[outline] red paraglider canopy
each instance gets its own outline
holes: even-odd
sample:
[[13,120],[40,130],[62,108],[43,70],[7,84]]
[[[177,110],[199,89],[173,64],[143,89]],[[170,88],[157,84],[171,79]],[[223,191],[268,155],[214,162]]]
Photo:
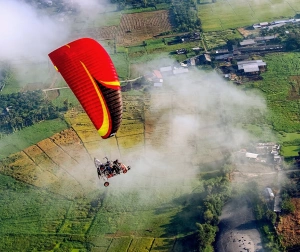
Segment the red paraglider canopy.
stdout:
[[102,46],[95,40],[88,38],[81,38],[63,46],[50,53],[49,56],[55,67],[61,74],[83,107],[103,139],[115,135],[120,126],[122,118],[122,102],[120,85],[114,65],[108,54]]

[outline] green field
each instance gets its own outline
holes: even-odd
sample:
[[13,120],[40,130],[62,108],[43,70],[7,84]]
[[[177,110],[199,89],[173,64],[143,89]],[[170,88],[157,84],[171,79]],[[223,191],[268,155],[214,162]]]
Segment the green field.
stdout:
[[300,128],[300,113],[299,115],[300,108],[299,99],[294,99],[291,95],[292,87],[297,88],[297,83],[291,79],[294,76],[300,76],[300,64],[299,53],[275,53],[266,55],[263,59],[267,64],[267,71],[261,74],[264,79],[253,83],[254,87],[258,88],[264,93],[270,113],[267,119],[273,126],[274,130],[279,132],[281,131],[289,133],[295,132],[299,132]]
[[11,154],[18,152],[30,146],[35,144],[40,141],[55,134],[56,133],[68,128],[67,124],[64,120],[58,119],[43,121],[32,126],[28,127],[9,135],[3,136],[0,140],[0,148],[1,150],[0,155],[0,159],[4,158]]
[[205,0],[201,0],[198,6],[198,15],[202,22],[202,27],[204,31],[220,31],[225,29],[242,27],[252,25],[255,23],[270,21],[283,18],[294,17],[300,10],[300,2],[297,0],[262,0],[258,1],[252,0],[219,0],[215,3]]
[[203,37],[204,39],[208,50],[212,50],[211,49],[223,47],[227,45],[227,41],[233,39],[240,39],[244,37],[235,29],[227,29],[225,30],[224,30],[216,32],[205,32],[203,33]]
[[8,94],[17,92],[25,90],[31,90],[42,89],[46,88],[50,86],[54,79],[55,71],[51,63],[46,61],[34,63],[29,61],[24,60],[22,61],[14,61],[11,63],[12,67],[12,77],[8,84],[4,87],[1,93],[4,94]]
[[79,103],[79,102],[72,91],[68,88],[64,89],[62,89],[58,91],[47,91],[47,95],[49,96],[51,92],[58,92],[59,94],[56,98],[52,100],[52,102],[55,106],[62,107],[63,107],[63,102],[67,100],[71,107],[73,106],[77,106]]
[[126,251],[167,251],[175,245],[180,252],[186,241],[195,246],[193,235],[197,229],[195,223],[201,220],[200,216],[201,210],[201,195],[204,189],[201,182],[194,178],[193,186],[178,183],[169,185],[162,185],[158,188],[151,187],[124,188],[128,197],[124,197],[124,191],[117,187],[106,190],[100,190],[92,191],[83,198],[75,200],[69,200],[65,198],[31,186],[15,180],[11,177],[0,175],[0,192],[2,196],[0,200],[1,205],[0,212],[0,251],[113,251],[117,252]]

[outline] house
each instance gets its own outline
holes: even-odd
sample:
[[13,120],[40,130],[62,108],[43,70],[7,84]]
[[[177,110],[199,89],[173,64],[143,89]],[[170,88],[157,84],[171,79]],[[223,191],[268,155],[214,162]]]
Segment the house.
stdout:
[[254,24],[253,27],[254,29],[263,28],[267,27],[269,24],[268,22],[262,22],[258,24]]
[[190,64],[191,66],[195,66],[196,65],[196,61],[195,58],[191,58],[190,60]]
[[243,61],[237,62],[238,68],[238,70],[243,71],[245,73],[257,73],[265,68],[266,64],[266,63],[261,60],[254,60],[250,61]]
[[274,212],[281,212],[281,206],[282,200],[280,196],[278,195],[276,195],[274,201]]
[[246,39],[248,40],[244,40],[240,42],[240,46],[247,46],[256,44],[256,43],[254,39]]
[[172,70],[173,70],[172,66],[168,66],[166,67],[162,67],[159,69],[160,73],[164,76],[167,76],[172,75]]
[[219,49],[215,51],[215,54],[224,54],[229,52],[228,49]]
[[263,41],[267,41],[272,40],[276,38],[277,38],[278,35],[269,35],[271,36],[258,37],[254,38],[254,41],[258,41],[256,42]]
[[200,64],[210,64],[211,62],[211,58],[209,54],[203,54],[199,56],[199,60]]
[[253,27],[254,29],[258,29],[261,28],[261,25],[257,24],[254,24]]
[[226,54],[215,56],[215,60],[229,60],[233,58],[233,54],[232,53],[230,54]]
[[270,24],[267,22],[262,22],[258,24],[262,27],[268,26]]
[[266,188],[265,191],[268,197],[272,200],[274,199],[274,194],[271,188]]
[[[153,72],[155,76],[157,79],[161,79],[162,81],[163,77],[160,71],[158,70],[153,70]],[[162,82],[161,80],[160,82]]]
[[247,157],[245,158],[252,159],[257,159],[257,158],[259,154],[252,153],[248,152],[246,152],[245,156]]
[[269,30],[275,28],[276,27],[280,27],[285,25],[287,23],[278,23],[280,24],[276,24],[268,26],[268,28]]
[[176,75],[189,72],[188,68],[184,68],[180,67],[181,68],[174,68],[173,70],[173,74]]

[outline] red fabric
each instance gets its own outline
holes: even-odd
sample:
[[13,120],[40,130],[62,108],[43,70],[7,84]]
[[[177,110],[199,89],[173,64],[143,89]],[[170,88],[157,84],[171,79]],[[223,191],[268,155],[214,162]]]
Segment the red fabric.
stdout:
[[[116,86],[108,85],[102,82],[113,82],[118,81],[117,73],[111,60],[108,54],[102,46],[95,40],[88,38],[82,38],[61,47],[50,53],[49,56],[53,63],[61,74],[91,119],[91,120],[98,131],[103,122],[103,113],[98,95],[92,82],[86,71],[82,65],[82,62],[84,64],[91,76],[104,86],[111,89],[120,90],[120,85]],[[109,117],[109,132],[102,138],[107,138],[111,134],[112,122],[110,113],[108,113]],[[107,104],[105,98],[99,88],[100,87],[96,87],[101,94],[105,103],[105,108],[103,108],[108,110]]]

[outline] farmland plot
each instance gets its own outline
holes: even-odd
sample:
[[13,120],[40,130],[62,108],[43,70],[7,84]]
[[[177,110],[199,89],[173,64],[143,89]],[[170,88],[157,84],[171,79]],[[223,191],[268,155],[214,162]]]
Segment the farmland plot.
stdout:
[[117,43],[121,45],[128,45],[137,44],[147,39],[149,39],[158,34],[163,32],[170,31],[172,27],[169,20],[169,16],[168,11],[161,10],[159,11],[149,12],[130,14],[124,14],[121,19],[117,39]]
[[267,64],[268,71],[261,74],[263,81],[257,81],[254,85],[266,94],[268,106],[271,112],[269,116],[275,130],[289,133],[299,131],[299,123],[300,119],[299,114],[299,103],[294,91],[298,89],[297,78],[300,74],[299,66],[300,64],[298,53],[276,53],[267,55],[264,59]]
[[228,30],[224,30],[216,32],[207,32],[203,33],[203,36],[205,40],[207,47],[208,50],[219,47],[226,46],[227,41],[231,39],[241,39],[242,37],[238,31],[234,29],[230,29]]
[[231,28],[235,28],[252,25],[255,23],[258,23],[267,21],[271,21],[285,17],[294,17],[296,13],[300,10],[300,2],[296,0],[285,0],[281,1],[275,0],[248,1],[244,0],[226,0],[218,1],[215,3],[201,4],[208,1],[202,0],[200,4],[198,14],[202,22],[202,27],[204,31],[216,31]]

